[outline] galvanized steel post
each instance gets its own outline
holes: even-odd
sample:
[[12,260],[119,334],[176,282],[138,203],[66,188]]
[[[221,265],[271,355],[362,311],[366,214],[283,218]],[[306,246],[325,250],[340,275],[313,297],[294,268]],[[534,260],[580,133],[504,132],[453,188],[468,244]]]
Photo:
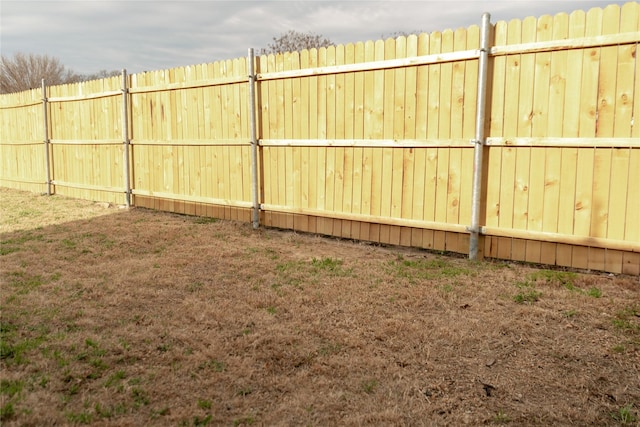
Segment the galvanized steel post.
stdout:
[[472,197],[471,225],[469,226],[470,236],[469,259],[474,260],[478,258],[479,246],[479,237],[481,232],[480,221],[481,196],[482,192],[482,173],[483,153],[485,142],[485,123],[488,63],[489,51],[490,17],[490,13],[484,13],[482,17],[480,47],[477,98],[477,105],[476,124],[474,144],[474,163]]
[[130,207],[131,203],[130,172],[129,156],[130,144],[128,129],[128,96],[127,73],[125,68],[122,71],[122,135],[123,143],[123,167],[125,190],[125,199],[126,207]]
[[51,196],[50,157],[50,148],[49,146],[50,142],[48,128],[48,109],[47,105],[48,101],[46,92],[45,79],[42,79],[41,82],[42,93],[43,111],[43,121],[44,139],[43,139],[45,151],[45,160],[47,195]]
[[249,103],[250,121],[251,155],[252,191],[252,199],[253,211],[252,220],[254,229],[259,228],[259,208],[260,210],[258,191],[258,146],[257,135],[255,95],[255,75],[254,66],[255,58],[253,48],[248,48],[248,55]]

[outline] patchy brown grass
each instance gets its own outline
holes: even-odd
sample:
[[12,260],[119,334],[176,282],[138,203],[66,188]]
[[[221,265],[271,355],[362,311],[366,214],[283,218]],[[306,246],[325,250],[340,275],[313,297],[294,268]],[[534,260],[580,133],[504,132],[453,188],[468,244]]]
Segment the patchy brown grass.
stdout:
[[503,424],[524,425],[637,425],[640,414],[640,286],[638,278],[544,270],[516,264],[480,262],[421,251],[364,244],[274,230],[252,230],[250,224],[205,219],[136,209],[124,210],[88,202],[0,189],[1,425],[97,424],[102,425],[417,425]]

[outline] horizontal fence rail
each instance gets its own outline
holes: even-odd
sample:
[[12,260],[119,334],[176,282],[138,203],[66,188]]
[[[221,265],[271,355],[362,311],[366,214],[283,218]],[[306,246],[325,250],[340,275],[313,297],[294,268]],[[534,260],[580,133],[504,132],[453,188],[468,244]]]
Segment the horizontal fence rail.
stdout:
[[26,190],[190,214],[234,219],[268,226],[363,240],[543,264],[640,275],[640,66],[637,53],[640,42],[640,3],[629,4],[491,24],[487,13],[481,26],[273,55],[243,58],[115,77],[76,84],[46,87],[0,97],[0,185]]

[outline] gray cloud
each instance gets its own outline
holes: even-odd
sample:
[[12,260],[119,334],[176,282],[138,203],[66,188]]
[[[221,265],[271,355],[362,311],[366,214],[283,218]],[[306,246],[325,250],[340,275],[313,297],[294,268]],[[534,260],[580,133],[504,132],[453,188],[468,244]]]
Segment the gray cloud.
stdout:
[[107,1],[95,0],[2,0],[0,14],[0,48],[3,55],[11,55],[16,52],[46,54],[59,58],[63,64],[77,72],[90,73],[103,69],[112,70],[126,68],[131,72],[160,69],[245,56],[249,47],[258,49],[266,46],[273,38],[290,29],[320,34],[338,43],[374,40],[397,31],[439,31],[479,24],[482,13],[488,10],[492,15],[492,22],[605,6],[611,3],[623,5],[624,1],[466,0],[432,1],[288,1],[154,0]]

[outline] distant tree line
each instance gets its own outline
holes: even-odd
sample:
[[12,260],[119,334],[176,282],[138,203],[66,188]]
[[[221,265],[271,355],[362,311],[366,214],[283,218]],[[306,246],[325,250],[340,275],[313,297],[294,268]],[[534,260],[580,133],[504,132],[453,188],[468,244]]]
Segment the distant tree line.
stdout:
[[96,73],[90,74],[79,74],[65,67],[58,58],[47,55],[17,53],[10,57],[3,55],[0,58],[0,93],[11,93],[23,91],[40,87],[42,79],[45,79],[47,85],[56,85],[74,83],[119,75],[120,71],[112,71],[102,70]]

